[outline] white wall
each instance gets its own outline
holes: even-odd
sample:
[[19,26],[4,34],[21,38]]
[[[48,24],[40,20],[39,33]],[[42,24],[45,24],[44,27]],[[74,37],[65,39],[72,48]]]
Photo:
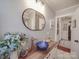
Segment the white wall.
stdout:
[[[78,56],[78,59],[79,59],[79,6],[78,9],[73,13],[72,22],[72,51],[76,52]],[[76,20],[76,28],[73,28],[74,24],[74,20]],[[77,40],[78,40],[78,43],[74,41]]]
[[[46,21],[46,25],[44,30],[42,31],[31,31],[26,28],[25,27],[22,22],[22,12],[28,7],[25,3],[25,0],[0,0],[0,35],[1,37],[4,33],[9,32],[22,32],[30,35],[31,36],[41,39],[40,38],[44,39],[43,38],[49,35],[48,34],[47,32],[49,31],[49,26],[50,28],[49,24],[49,20],[53,20],[54,20],[54,15],[54,14],[51,10],[46,4],[45,7],[45,13],[43,14],[45,17]],[[52,37],[54,38],[55,33],[54,29],[53,32]],[[54,21],[53,21],[53,25],[54,23]]]

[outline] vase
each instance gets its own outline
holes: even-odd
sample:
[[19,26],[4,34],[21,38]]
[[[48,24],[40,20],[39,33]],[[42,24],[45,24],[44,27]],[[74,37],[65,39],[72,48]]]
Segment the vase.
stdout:
[[10,59],[18,59],[18,55],[17,50],[10,53]]

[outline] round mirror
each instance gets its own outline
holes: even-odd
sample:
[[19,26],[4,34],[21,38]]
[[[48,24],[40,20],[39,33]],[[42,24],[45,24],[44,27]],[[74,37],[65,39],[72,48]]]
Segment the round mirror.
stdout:
[[35,31],[39,31],[44,29],[45,25],[45,19],[43,15],[39,12],[30,8],[26,9],[25,9],[22,15],[23,24],[26,25],[24,26],[31,30]]

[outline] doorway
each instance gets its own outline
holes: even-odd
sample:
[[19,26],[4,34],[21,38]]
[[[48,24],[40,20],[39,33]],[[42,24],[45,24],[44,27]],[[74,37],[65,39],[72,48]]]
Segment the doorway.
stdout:
[[61,49],[62,49],[68,52],[71,52],[71,23],[72,17],[70,16],[65,16],[57,18],[57,40],[60,40],[60,45]]

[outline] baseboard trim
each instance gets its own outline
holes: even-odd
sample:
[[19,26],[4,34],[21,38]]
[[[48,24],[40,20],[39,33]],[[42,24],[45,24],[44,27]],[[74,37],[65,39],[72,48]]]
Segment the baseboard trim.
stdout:
[[58,45],[57,48],[63,51],[70,53],[71,51],[71,49],[64,47],[60,45]]

